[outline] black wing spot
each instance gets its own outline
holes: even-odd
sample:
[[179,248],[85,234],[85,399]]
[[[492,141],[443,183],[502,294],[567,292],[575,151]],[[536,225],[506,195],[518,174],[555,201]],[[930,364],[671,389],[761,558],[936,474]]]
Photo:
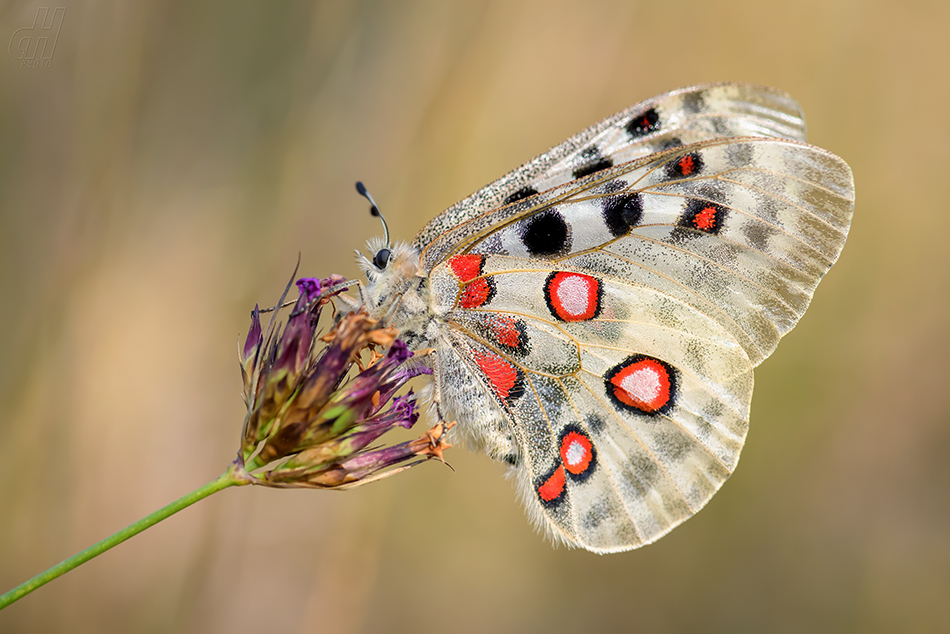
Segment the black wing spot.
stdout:
[[510,204],[530,197],[539,193],[537,190],[530,186],[526,186],[511,194],[504,199],[505,204]]
[[605,198],[602,203],[603,216],[606,225],[612,236],[619,237],[628,233],[630,229],[638,225],[642,218],[643,208],[641,195],[637,192],[628,194],[616,195]]
[[526,220],[522,226],[520,236],[525,247],[530,254],[537,256],[556,256],[569,252],[571,244],[571,233],[569,227],[559,211],[549,209]]
[[627,123],[626,129],[629,134],[634,137],[640,137],[645,136],[660,129],[660,116],[654,108],[651,108],[646,111],[635,116]]
[[604,156],[596,146],[591,146],[583,151],[580,156],[582,164],[576,167],[572,172],[574,179],[579,179],[583,177],[608,168],[612,167],[614,164],[612,160]]
[[685,145],[682,140],[678,137],[670,137],[659,142],[659,150],[662,151],[684,146]]

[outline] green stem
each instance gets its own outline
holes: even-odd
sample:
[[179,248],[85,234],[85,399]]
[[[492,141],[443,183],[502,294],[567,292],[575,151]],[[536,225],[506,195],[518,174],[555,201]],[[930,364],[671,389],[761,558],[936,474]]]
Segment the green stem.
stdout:
[[249,480],[243,476],[243,470],[233,464],[227,471],[216,479],[162,508],[56,565],[13,589],[0,597],[0,610],[47,583],[176,513],[209,496],[230,486],[249,484]]

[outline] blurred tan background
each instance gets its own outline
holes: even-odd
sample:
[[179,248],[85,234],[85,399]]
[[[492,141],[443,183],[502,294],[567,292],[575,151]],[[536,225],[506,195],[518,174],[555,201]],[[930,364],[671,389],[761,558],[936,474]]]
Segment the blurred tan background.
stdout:
[[[379,230],[352,183],[366,180],[398,236],[409,240],[428,218],[489,181],[608,114],[666,90],[704,81],[743,80],[783,88],[799,100],[808,116],[810,141],[845,157],[855,172],[858,204],[849,243],[801,323],[757,373],[751,430],[740,467],[707,508],[654,546],[610,557],[553,548],[532,531],[499,465],[456,449],[448,453],[456,472],[434,464],[351,493],[237,489],[223,491],[0,612],[0,632],[335,632],[934,632],[950,630],[950,385],[950,256],[944,231],[948,212],[950,3],[880,1],[588,2],[109,2],[57,0],[68,9],[49,68],[23,68],[8,50],[0,55],[0,592],[217,476],[235,455],[243,413],[236,350],[253,304],[274,302],[301,252],[304,275],[357,274],[351,252]],[[0,42],[32,23],[39,3],[0,1]]]

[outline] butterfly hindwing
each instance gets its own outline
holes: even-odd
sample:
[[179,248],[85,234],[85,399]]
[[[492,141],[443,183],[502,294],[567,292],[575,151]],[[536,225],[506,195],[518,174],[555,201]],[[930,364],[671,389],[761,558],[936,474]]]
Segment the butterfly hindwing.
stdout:
[[[466,297],[465,286],[486,281],[497,291],[489,303],[455,309],[450,316],[455,352],[481,380],[481,388],[512,423],[512,436],[517,448],[515,463],[525,502],[554,537],[598,551],[618,550],[653,541],[701,507],[733,470],[746,432],[752,384],[751,364],[741,348],[715,320],[661,292],[626,280],[538,266],[537,262],[503,256],[481,256],[480,276],[460,284],[458,297]],[[433,279],[453,274],[452,260],[433,271]]]

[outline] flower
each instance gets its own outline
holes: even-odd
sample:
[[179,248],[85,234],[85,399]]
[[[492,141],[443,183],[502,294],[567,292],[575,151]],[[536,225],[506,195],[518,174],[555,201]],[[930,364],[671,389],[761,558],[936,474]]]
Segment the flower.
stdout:
[[[396,395],[412,377],[432,373],[397,337],[397,331],[391,327],[382,328],[363,311],[337,314],[333,299],[348,288],[344,277],[321,278],[304,278],[297,281],[299,295],[282,329],[277,317],[290,284],[276,307],[266,329],[261,328],[261,310],[256,306],[240,357],[244,386],[244,399],[248,409],[238,461],[250,483],[278,487],[349,488],[394,474],[433,457],[442,460],[442,452],[450,446],[443,440],[449,425],[438,424],[420,438],[386,447],[372,445],[394,427],[410,429],[420,416],[413,391]],[[335,326],[323,337],[318,336],[318,322],[325,306],[332,306]]]

